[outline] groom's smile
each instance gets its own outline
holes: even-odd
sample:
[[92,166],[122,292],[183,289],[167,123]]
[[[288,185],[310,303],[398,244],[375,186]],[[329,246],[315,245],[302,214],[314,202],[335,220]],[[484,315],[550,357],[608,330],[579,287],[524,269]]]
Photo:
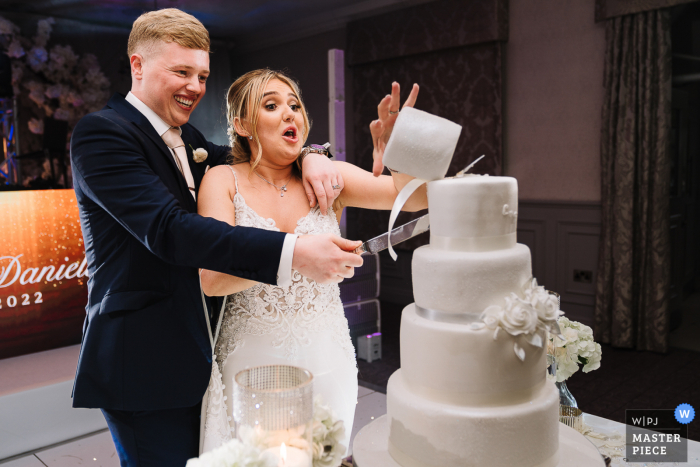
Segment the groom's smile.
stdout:
[[132,92],[155,112],[168,124],[172,126],[180,126],[188,122],[190,115],[206,92],[206,81],[209,75],[209,55],[206,51],[182,47],[178,44],[160,42],[147,49],[142,60],[138,63],[132,63],[132,72],[138,83],[138,90]]

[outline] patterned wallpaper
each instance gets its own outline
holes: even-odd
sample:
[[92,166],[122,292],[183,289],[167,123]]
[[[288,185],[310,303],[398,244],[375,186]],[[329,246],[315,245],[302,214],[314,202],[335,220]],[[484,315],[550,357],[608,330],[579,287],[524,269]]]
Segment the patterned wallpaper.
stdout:
[[348,64],[352,65],[450,48],[493,41],[508,41],[508,17],[507,0],[441,0],[349,23],[348,28]]
[[[383,28],[369,29],[360,26],[366,23],[374,25],[380,22],[376,17],[356,22],[348,31],[349,51],[359,43],[368,51],[366,57],[377,57],[386,53],[384,32],[390,30],[396,23],[404,28],[421,18],[425,21],[423,27],[411,26],[411,30],[428,35],[422,39],[423,48],[463,42],[473,34],[467,44],[427,50],[410,56],[404,54],[410,47],[396,44],[394,57],[370,61],[360,61],[357,51],[353,56],[353,107],[355,143],[354,162],[369,171],[372,166],[372,145],[368,122],[376,118],[376,106],[380,99],[390,91],[392,80],[400,83],[404,100],[413,82],[421,86],[416,108],[454,121],[463,127],[448,174],[453,175],[481,155],[487,155],[472,171],[499,176],[502,172],[502,42],[494,39],[507,37],[507,22],[505,18],[505,2],[498,0],[482,0],[464,1],[444,0],[400,11],[392,15],[394,23],[387,20]],[[350,208],[348,215],[348,238],[366,240],[387,231],[389,213],[385,211],[374,211]],[[428,242],[428,235],[424,234],[417,238],[399,245],[399,249],[411,250]],[[401,213],[395,225],[400,225],[424,213]],[[440,18],[447,10],[452,12],[453,20],[440,26]],[[485,30],[498,31],[479,43],[475,42]],[[419,15],[430,5],[436,6],[436,13]],[[478,13],[482,21],[474,23],[473,18]],[[453,37],[451,42],[440,38]]]

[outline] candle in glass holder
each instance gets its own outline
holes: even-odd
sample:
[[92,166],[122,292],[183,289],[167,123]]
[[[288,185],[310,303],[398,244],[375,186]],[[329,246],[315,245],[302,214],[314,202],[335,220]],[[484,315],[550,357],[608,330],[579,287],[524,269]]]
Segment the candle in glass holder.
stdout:
[[278,467],[312,467],[312,460],[307,451],[290,446],[286,446],[283,442],[280,447],[276,447],[268,448],[267,451],[271,452],[279,458]]
[[249,368],[238,373],[235,378],[233,418],[236,422],[237,438],[245,443],[257,445],[276,455],[279,460],[278,467],[312,467],[313,377],[309,371],[301,368],[285,365],[269,365]]

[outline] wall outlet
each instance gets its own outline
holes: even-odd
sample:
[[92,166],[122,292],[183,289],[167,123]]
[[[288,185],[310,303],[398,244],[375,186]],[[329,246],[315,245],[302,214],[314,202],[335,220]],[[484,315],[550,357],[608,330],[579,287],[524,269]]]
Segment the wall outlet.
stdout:
[[588,284],[592,283],[592,271],[583,270],[579,270],[575,269],[573,273],[573,281],[576,282],[584,283]]

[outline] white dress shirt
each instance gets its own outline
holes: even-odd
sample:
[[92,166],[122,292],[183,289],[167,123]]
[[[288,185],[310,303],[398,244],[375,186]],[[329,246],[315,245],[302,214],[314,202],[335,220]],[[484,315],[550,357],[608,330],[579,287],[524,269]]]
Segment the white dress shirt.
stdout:
[[[287,286],[291,285],[292,279],[292,264],[295,245],[298,236],[294,234],[286,234],[283,245],[277,276],[277,286]],[[132,105],[147,118],[160,137],[171,128],[167,123],[150,108],[133,94],[129,92],[126,97],[126,101]],[[173,159],[177,157],[173,150],[169,148]],[[180,127],[180,133],[182,132]]]

